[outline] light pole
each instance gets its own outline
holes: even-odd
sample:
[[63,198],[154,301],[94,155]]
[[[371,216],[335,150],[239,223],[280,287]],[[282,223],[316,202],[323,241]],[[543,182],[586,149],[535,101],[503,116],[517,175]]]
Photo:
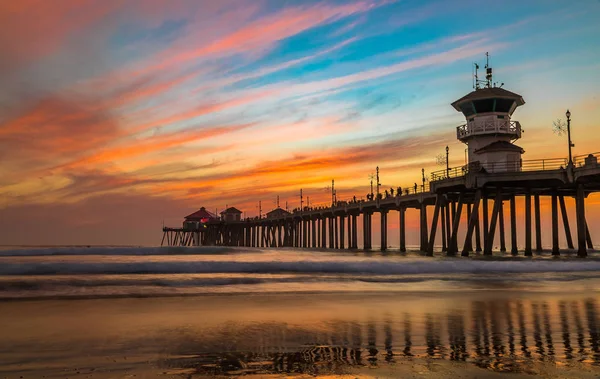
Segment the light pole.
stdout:
[[380,193],[380,187],[379,172],[379,168],[377,165],[376,169],[376,173],[377,177],[376,176],[377,182],[377,197],[379,197]]
[[568,109],[565,114],[567,118],[567,132],[568,136],[569,152],[569,160],[568,164],[571,166],[573,165],[572,156],[572,147],[574,147],[574,145],[571,140],[570,125],[571,118],[570,120],[571,113]]
[[449,174],[450,171],[449,166],[449,148],[450,147],[446,146],[446,169],[447,177],[449,178],[450,175]]
[[332,179],[331,193],[332,199],[332,206],[334,206],[336,202],[335,195],[334,179]]
[[425,184],[425,171],[423,167],[422,169],[422,192],[424,192]]

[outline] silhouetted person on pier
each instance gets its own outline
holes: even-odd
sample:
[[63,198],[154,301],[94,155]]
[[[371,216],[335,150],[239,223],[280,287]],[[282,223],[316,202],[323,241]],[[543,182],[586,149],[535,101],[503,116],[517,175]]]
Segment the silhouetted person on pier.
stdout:
[[392,188],[390,188],[390,193],[393,198],[394,195],[394,189]]
[[400,196],[402,195],[402,189],[403,188],[399,187],[397,189],[397,195]]
[[417,193],[417,189],[418,187],[417,183],[414,183],[414,192]]

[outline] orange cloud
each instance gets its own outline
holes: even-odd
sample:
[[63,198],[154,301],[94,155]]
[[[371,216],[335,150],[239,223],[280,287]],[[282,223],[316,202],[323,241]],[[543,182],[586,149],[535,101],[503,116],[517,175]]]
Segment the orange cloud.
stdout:
[[[189,129],[156,135],[137,141],[127,141],[128,143],[98,151],[98,152],[81,159],[67,164],[66,167],[74,167],[113,162],[137,156],[151,153],[164,151],[171,148],[190,143],[243,130],[253,125],[251,124],[244,124],[242,125],[227,126],[204,129]],[[217,148],[222,150],[222,147]]]

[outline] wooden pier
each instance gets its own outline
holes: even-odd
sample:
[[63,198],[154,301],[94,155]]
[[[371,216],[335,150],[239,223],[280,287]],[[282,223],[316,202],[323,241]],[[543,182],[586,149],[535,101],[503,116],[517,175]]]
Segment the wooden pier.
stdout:
[[[600,191],[600,166],[597,162],[600,152],[583,157],[576,157],[575,165],[569,166],[565,160],[551,160],[525,161],[519,172],[474,172],[465,167],[432,173],[429,186],[424,191],[404,193],[370,201],[345,202],[325,208],[300,210],[281,218],[256,218],[235,222],[213,221],[206,223],[204,229],[164,228],[163,243],[180,246],[213,246],[280,247],[346,249],[358,249],[358,217],[362,215],[363,249],[372,249],[372,219],[377,212],[380,218],[381,250],[388,249],[388,214],[392,209],[399,212],[400,251],[406,251],[406,210],[411,208],[419,211],[420,250],[433,255],[437,232],[442,235],[442,251],[451,256],[458,254],[465,256],[476,250],[491,255],[495,236],[499,233],[501,250],[507,250],[505,238],[505,218],[510,218],[510,252],[515,255],[521,250],[527,256],[542,249],[540,198],[547,197],[551,199],[552,232],[552,254],[559,254],[559,212],[561,216],[568,249],[577,248],[578,256],[585,257],[592,242],[585,216],[585,199],[589,194]],[[518,248],[516,202],[525,202],[525,247]],[[576,205],[576,247],[571,234],[571,226],[567,214],[565,197],[574,197]],[[459,232],[463,211],[467,214],[464,240],[459,240]],[[432,221],[428,222],[427,213],[428,207],[433,207]],[[508,217],[503,214],[506,201],[510,204]],[[531,228],[535,217],[535,247]]]
[[[392,209],[399,212],[400,251],[406,251],[406,209],[418,209],[419,217],[420,250],[433,256],[437,233],[441,233],[442,251],[451,256],[459,254],[467,256],[474,251],[492,254],[493,244],[498,232],[501,252],[509,249],[513,255],[518,254],[517,233],[525,233],[525,246],[521,247],[526,257],[533,254],[532,224],[535,217],[535,251],[542,251],[541,198],[551,198],[552,236],[552,254],[559,255],[559,212],[561,216],[568,249],[575,249],[565,198],[575,198],[575,215],[576,245],[578,257],[586,257],[588,248],[593,247],[585,215],[585,199],[592,193],[600,191],[600,152],[573,157],[571,153],[570,112],[566,111],[569,158],[530,160],[523,160],[524,149],[514,144],[522,135],[521,124],[511,118],[516,108],[526,103],[521,96],[492,84],[492,68],[486,65],[486,80],[479,80],[475,66],[474,90],[451,105],[465,116],[466,123],[456,128],[457,138],[468,146],[468,165],[432,172],[427,186],[423,176],[423,185],[389,195],[373,197],[368,201],[336,202],[333,198],[331,206],[314,208],[304,207],[292,213],[276,211],[276,217],[248,219],[236,222],[209,221],[196,230],[164,228],[163,240],[170,245],[217,245],[259,247],[283,247],[345,249],[358,249],[358,217],[362,216],[363,249],[372,249],[372,218],[379,212],[381,231],[381,250],[388,250],[388,214]],[[525,216],[525,231],[517,231],[517,202],[524,202]],[[505,218],[510,218],[510,247],[506,243]],[[505,216],[505,202],[509,202],[510,212]],[[427,217],[429,207],[433,207],[431,221]],[[446,166],[448,161],[448,148],[446,148]],[[466,221],[461,227],[464,212]],[[458,235],[464,231],[464,238]]]

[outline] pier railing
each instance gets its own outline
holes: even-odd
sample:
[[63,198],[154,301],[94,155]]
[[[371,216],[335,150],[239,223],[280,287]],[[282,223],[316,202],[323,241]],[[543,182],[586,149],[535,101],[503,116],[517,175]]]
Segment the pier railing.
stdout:
[[431,181],[436,181],[464,176],[469,173],[500,173],[511,172],[534,171],[544,171],[565,169],[569,161],[565,158],[551,158],[549,159],[528,160],[512,162],[499,162],[487,163],[483,165],[478,162],[475,162],[470,164],[437,171],[431,173]]
[[593,153],[576,156],[573,158],[573,162],[575,167],[582,167],[586,165],[587,164],[597,164],[598,160],[600,160],[600,152],[597,152]]

